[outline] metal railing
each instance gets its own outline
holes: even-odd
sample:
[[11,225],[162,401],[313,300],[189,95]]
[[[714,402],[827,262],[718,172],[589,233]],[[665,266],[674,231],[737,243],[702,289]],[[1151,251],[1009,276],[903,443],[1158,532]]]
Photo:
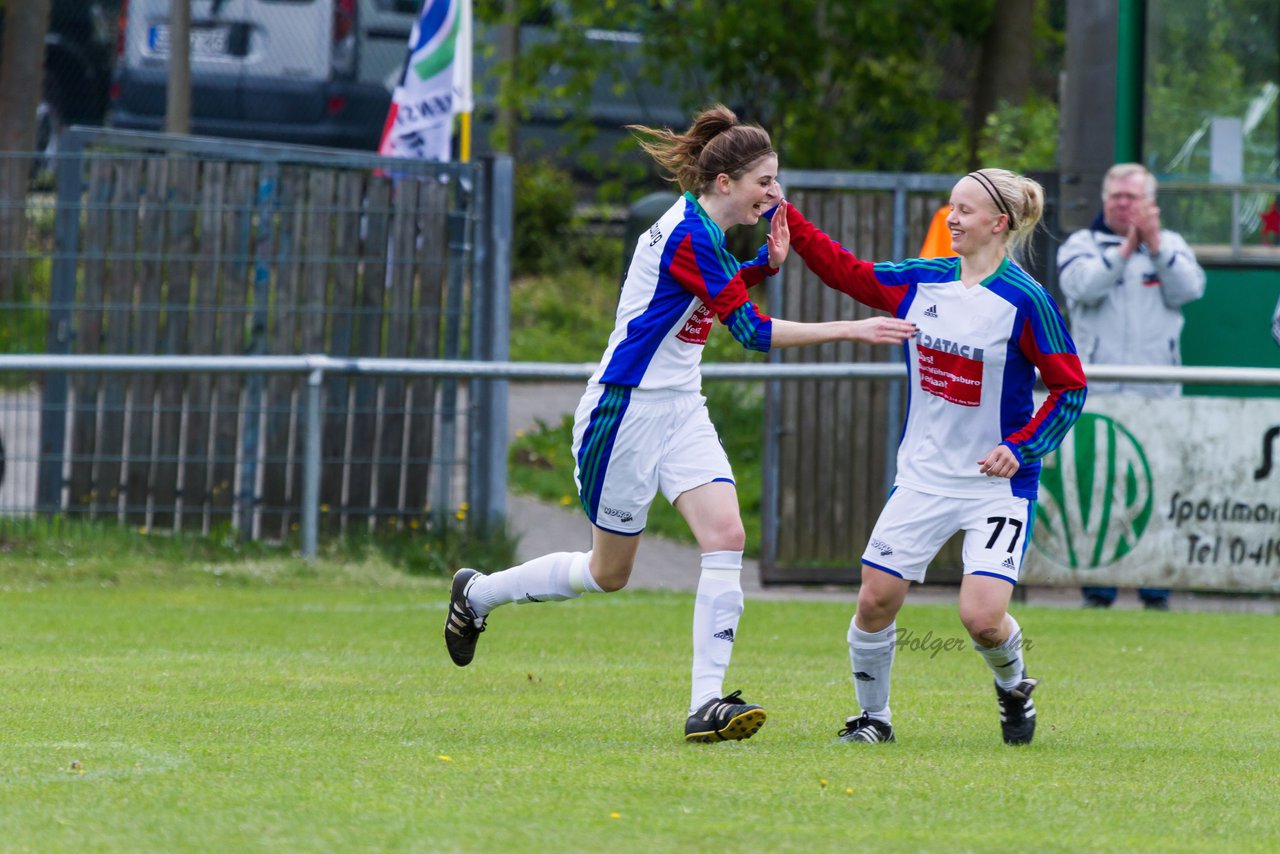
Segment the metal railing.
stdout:
[[[326,377],[334,374],[523,381],[541,380],[586,381],[597,366],[593,363],[560,363],[478,362],[438,359],[337,358],[321,355],[240,357],[230,356],[128,356],[0,355],[0,373],[28,372],[58,374],[77,372],[112,373],[189,373],[288,374],[306,376],[305,421],[300,455],[302,460],[301,553],[309,559],[316,555],[319,531],[323,429],[321,406]],[[706,380],[787,381],[810,379],[901,379],[907,375],[902,363],[751,364],[705,364],[701,370]],[[1280,368],[1174,367],[1101,365],[1085,367],[1090,380],[1133,381],[1280,387]],[[505,425],[468,423],[468,454],[482,458],[466,488],[472,506],[484,508],[496,521],[505,515],[507,436]],[[506,419],[506,405],[486,408],[486,419]],[[61,457],[41,448],[40,465],[60,464]],[[505,386],[499,383],[485,383],[505,400]],[[45,476],[62,476],[59,471]]]
[[[1177,181],[1164,181],[1159,185],[1162,219],[1167,227],[1175,229],[1193,245],[1199,261],[1232,262],[1273,266],[1280,264],[1280,245],[1246,245],[1246,236],[1260,231],[1260,216],[1280,195],[1280,183],[1228,183]],[[1226,231],[1222,232],[1222,223],[1226,223]]]

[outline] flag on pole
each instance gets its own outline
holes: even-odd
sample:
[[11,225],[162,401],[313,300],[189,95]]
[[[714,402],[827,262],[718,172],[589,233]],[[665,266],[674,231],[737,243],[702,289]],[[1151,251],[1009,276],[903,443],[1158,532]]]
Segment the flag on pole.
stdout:
[[453,70],[455,111],[460,117],[460,132],[459,161],[469,162],[471,158],[471,118],[474,111],[473,80],[473,37],[472,0],[458,0],[461,6],[461,15],[459,31],[457,37]]
[[450,161],[452,123],[455,113],[470,113],[472,106],[471,79],[471,0],[425,0],[410,34],[405,72],[393,93],[378,152],[383,156]]

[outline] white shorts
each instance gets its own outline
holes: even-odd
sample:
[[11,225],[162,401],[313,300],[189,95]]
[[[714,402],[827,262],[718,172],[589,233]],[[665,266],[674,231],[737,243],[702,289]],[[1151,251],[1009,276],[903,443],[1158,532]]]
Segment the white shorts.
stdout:
[[864,564],[911,581],[923,582],[928,565],[947,541],[958,531],[965,531],[962,551],[964,574],[993,576],[1016,584],[1027,545],[1031,538],[1034,518],[1034,502],[1011,495],[975,498],[958,498],[921,493],[906,487],[896,486],[892,491],[876,523],[862,558]]
[[706,410],[705,399],[699,392],[636,389],[622,386],[592,384],[576,408],[572,450],[576,461],[575,474],[581,505],[592,523],[603,530],[624,535],[638,535],[645,527],[648,510],[659,488],[671,503],[688,490],[714,481],[734,482],[731,467]]

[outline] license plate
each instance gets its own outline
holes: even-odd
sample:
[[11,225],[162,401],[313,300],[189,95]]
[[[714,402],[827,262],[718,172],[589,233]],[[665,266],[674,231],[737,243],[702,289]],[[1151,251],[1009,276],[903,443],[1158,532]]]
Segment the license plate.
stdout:
[[[190,33],[190,50],[192,58],[215,57],[225,56],[228,52],[228,47],[230,40],[230,28],[225,26],[193,27]],[[167,56],[170,49],[170,30],[168,25],[161,24],[150,27],[148,34],[148,49],[151,54]]]

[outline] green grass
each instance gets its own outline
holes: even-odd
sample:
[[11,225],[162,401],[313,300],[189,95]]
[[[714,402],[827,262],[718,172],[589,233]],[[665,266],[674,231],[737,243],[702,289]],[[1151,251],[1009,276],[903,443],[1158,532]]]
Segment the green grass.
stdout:
[[598,360],[605,347],[614,322],[620,283],[620,279],[580,268],[569,268],[555,274],[523,277],[512,282],[510,358],[514,361],[584,362]]
[[[1275,738],[1275,710],[1280,703],[1280,623],[1266,615],[1019,609],[1033,674],[1041,678],[1037,742],[1021,750],[1000,745],[990,674],[973,651],[901,649],[894,670],[896,745],[841,746],[833,735],[853,705],[844,638],[853,597],[840,601],[753,601],[747,605],[728,685],[768,707],[770,722],[749,742],[688,746],[681,739],[688,688],[689,595],[630,592],[558,604],[500,609],[492,618],[473,666],[460,670],[449,663],[439,636],[446,596],[444,579],[413,576],[376,559],[302,564],[289,558],[149,567],[124,555],[112,582],[62,571],[70,557],[35,567],[9,553],[0,557],[0,679],[0,817],[6,851],[219,850],[820,850],[987,850],[1001,846],[1059,850],[1276,850],[1280,845],[1280,749]],[[907,604],[898,625],[942,639],[961,634],[953,606]]]
[[[158,533],[124,527],[114,523],[54,517],[0,520],[0,572],[19,572],[29,581],[125,583],[185,583],[196,568],[209,567],[224,575],[234,576],[242,565],[257,573],[264,567],[285,567],[307,578],[313,566],[294,558],[300,549],[298,538],[281,545],[240,540],[229,528],[209,535]],[[365,532],[323,537],[318,546],[319,557],[335,566],[362,565],[372,561],[410,575],[446,577],[464,562],[475,561],[484,566],[510,566],[514,561],[516,543],[502,528],[486,535],[467,530],[464,510],[458,510],[458,519],[438,530],[410,521],[410,527],[396,531],[387,523],[375,534]]]

